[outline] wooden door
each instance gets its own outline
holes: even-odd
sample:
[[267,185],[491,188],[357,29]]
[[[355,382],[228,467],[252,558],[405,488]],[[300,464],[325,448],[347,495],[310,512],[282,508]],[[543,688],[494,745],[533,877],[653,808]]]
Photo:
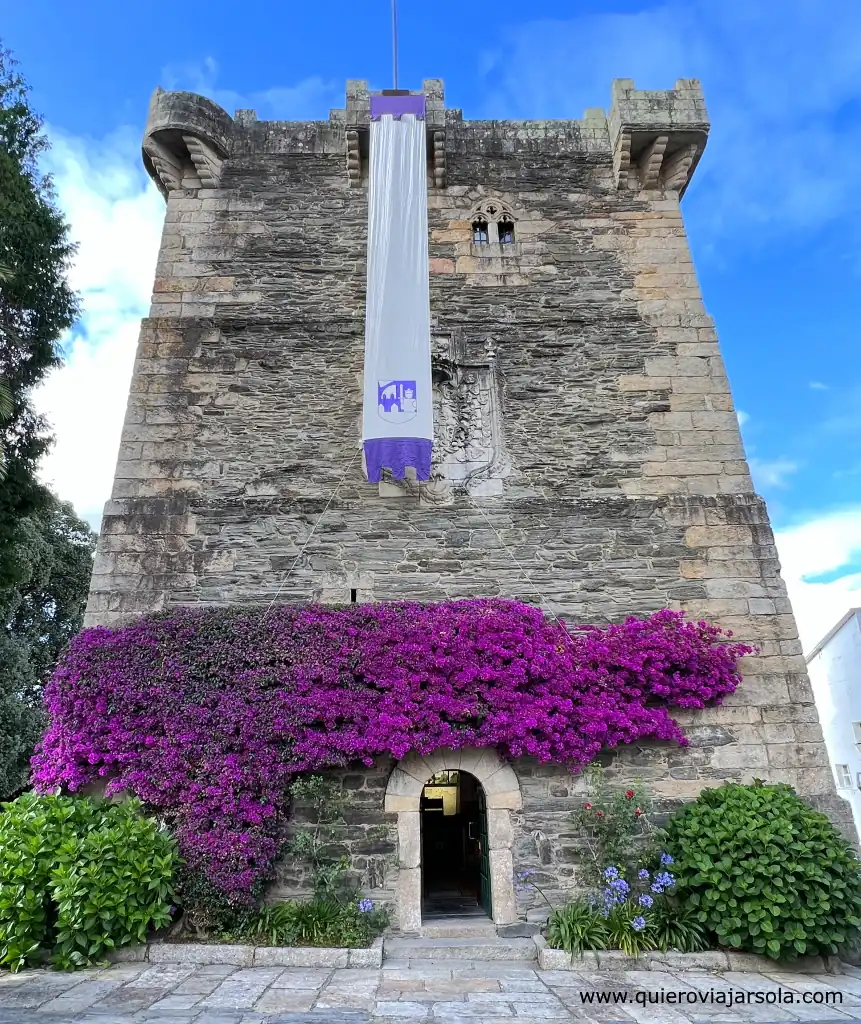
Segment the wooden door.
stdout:
[[486,804],[484,790],[478,786],[478,809],[479,813],[478,826],[479,868],[479,903],[491,919],[492,917],[491,883],[490,870]]

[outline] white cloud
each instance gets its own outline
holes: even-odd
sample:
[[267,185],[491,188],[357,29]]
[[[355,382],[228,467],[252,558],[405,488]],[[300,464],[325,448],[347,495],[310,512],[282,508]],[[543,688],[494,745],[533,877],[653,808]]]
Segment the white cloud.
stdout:
[[609,106],[609,85],[612,78],[633,78],[639,89],[669,89],[677,78],[700,78],[712,124],[708,146],[686,203],[689,221],[700,221],[697,229],[703,236],[742,226],[747,240],[754,243],[765,233],[789,232],[843,219],[861,208],[853,164],[833,159],[833,153],[861,149],[861,121],[842,114],[861,100],[861,6],[838,0],[725,0],[718,4],[703,0],[672,0],[640,12],[580,16],[567,20],[534,21],[506,31],[505,41],[482,56],[486,89],[483,116],[580,117],[584,107]]
[[737,410],[736,414],[738,422],[740,428],[744,426],[750,420],[750,416],[748,413],[741,410]]
[[796,462],[783,458],[767,461],[754,458],[749,458],[749,464],[752,476],[758,489],[767,488],[783,488],[789,486],[788,477],[797,472],[800,467]]
[[236,109],[254,109],[261,120],[297,120],[326,119],[331,107],[344,107],[344,80],[325,80],[318,76],[309,77],[292,86],[280,86],[248,93],[242,93],[218,86],[219,67],[214,58],[206,57],[202,61],[168,65],[161,70],[162,86],[166,89],[186,90],[206,96],[218,104],[232,116]]
[[[807,654],[851,607],[861,605],[861,505],[813,517],[799,524],[774,532],[784,578],[796,618],[803,647]],[[826,582],[815,582],[816,576],[826,576]]]
[[53,372],[34,394],[35,405],[49,419],[56,436],[55,445],[40,467],[43,479],[97,528],[104,503],[110,494],[141,318],[147,314],[164,213],[164,202],[141,168],[138,134],[124,129],[101,141],[68,137],[58,130],[48,130],[53,145],[42,164],[53,175],[58,203],[69,221],[71,238],[80,244],[69,281],[82,295],[83,314],[80,323],[64,338],[65,366]]
[[809,388],[813,390],[825,391],[829,390],[829,386],[819,381],[809,381]]

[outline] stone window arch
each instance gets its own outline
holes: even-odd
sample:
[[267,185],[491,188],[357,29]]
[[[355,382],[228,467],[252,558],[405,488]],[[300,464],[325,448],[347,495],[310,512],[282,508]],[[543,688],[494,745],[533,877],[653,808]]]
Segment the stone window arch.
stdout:
[[420,804],[423,789],[432,777],[442,771],[458,771],[471,774],[479,781],[485,793],[490,867],[492,919],[495,925],[511,924],[517,920],[513,875],[513,828],[509,813],[522,807],[521,787],[513,770],[493,748],[467,748],[460,750],[442,749],[424,757],[410,751],[395,767],[389,777],[384,804],[385,812],[398,814],[398,844],[397,916],[401,932],[416,932],[421,929],[422,919],[421,811]]
[[489,232],[489,225],[487,220],[480,215],[472,220],[472,239],[474,244],[488,244],[490,239]]
[[[515,218],[507,204],[493,198],[482,200],[473,210],[471,217],[473,236],[473,244],[483,244],[494,243],[502,246],[513,245],[515,241]],[[482,225],[481,238],[477,229],[477,225]]]

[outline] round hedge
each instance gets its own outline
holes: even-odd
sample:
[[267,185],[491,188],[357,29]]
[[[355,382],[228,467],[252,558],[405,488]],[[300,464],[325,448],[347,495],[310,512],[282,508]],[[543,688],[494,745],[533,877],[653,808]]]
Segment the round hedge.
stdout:
[[765,955],[777,960],[791,959],[800,955],[835,954],[854,940],[861,924],[861,867],[850,844],[840,835],[826,816],[810,808],[788,785],[729,785],[707,790],[673,816],[668,825],[667,846],[675,858],[674,872],[679,894],[723,946]]

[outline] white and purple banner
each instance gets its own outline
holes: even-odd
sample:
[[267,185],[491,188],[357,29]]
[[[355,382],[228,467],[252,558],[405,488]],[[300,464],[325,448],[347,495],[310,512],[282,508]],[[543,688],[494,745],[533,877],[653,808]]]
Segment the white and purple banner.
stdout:
[[363,443],[369,482],[379,482],[382,468],[391,469],[394,479],[404,479],[406,467],[415,467],[417,481],[430,479],[433,432],[430,337],[426,145],[423,95],[371,96],[367,295],[364,374]]

